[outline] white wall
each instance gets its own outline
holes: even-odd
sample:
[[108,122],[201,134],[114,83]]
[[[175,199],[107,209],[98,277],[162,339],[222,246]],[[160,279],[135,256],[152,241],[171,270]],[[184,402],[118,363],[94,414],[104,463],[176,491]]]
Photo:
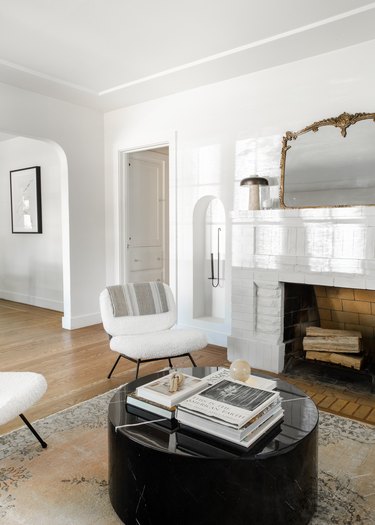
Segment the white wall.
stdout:
[[[0,244],[1,248],[0,261],[0,297],[6,299],[56,310],[63,311],[63,276],[62,253],[61,188],[61,172],[60,160],[54,144],[32,139],[18,137],[13,139],[0,142]],[[41,166],[41,174],[42,222],[43,226],[43,234],[12,234],[11,219],[10,186],[10,171],[33,166]]]
[[62,168],[62,197],[64,288],[64,312],[63,325],[68,329],[100,322],[98,296],[105,283],[105,247],[103,153],[103,115],[93,110],[6,85],[0,83],[0,131],[8,132],[18,136],[46,139],[57,144]]
[[[180,324],[206,328],[210,341],[225,344],[230,328],[230,294],[227,294],[227,314],[224,326],[204,325],[193,317],[192,285],[193,279],[192,220],[195,203],[206,194],[220,198],[230,218],[230,210],[247,207],[247,190],[239,185],[240,180],[255,173],[270,178],[271,194],[277,206],[279,183],[279,167],[282,135],[288,130],[297,130],[317,120],[347,112],[373,112],[375,108],[375,69],[370,67],[375,53],[375,40],[367,43],[250,75],[240,77],[105,114],[106,179],[107,241],[107,282],[116,282],[118,275],[119,226],[118,205],[118,151],[169,140],[176,148],[175,163],[171,152],[171,161],[177,184],[177,299]],[[227,261],[231,265],[230,256],[231,235],[230,221],[227,225]],[[225,275],[231,280],[228,270]]]

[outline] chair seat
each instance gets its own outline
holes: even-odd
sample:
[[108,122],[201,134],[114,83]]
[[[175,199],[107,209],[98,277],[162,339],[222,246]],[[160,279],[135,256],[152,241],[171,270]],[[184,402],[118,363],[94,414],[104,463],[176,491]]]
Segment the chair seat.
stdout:
[[205,337],[200,331],[192,329],[174,329],[140,335],[128,335],[114,336],[110,342],[110,348],[114,351],[136,360],[140,359],[143,360],[147,359],[175,357],[184,354],[199,350],[207,346],[207,342]]
[[4,424],[18,416],[38,401],[46,391],[47,387],[47,382],[42,374],[31,372],[0,372],[0,425]]

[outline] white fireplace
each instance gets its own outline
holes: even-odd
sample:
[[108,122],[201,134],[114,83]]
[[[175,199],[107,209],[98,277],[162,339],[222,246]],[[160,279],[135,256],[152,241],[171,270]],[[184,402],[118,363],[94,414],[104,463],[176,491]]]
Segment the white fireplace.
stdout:
[[232,360],[240,358],[248,360],[253,367],[274,372],[281,372],[284,366],[285,345],[283,339],[284,297],[284,283],[298,283],[375,290],[375,207],[362,207],[288,209],[232,212],[232,287],[231,308],[232,326],[231,335],[228,339],[228,358]]

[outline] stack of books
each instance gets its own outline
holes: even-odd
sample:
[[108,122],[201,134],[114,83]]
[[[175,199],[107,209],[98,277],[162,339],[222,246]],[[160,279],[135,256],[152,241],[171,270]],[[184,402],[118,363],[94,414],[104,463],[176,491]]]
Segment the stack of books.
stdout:
[[276,386],[276,381],[256,376],[250,376],[251,384],[232,380],[228,369],[221,369],[216,372],[201,379],[185,374],[183,383],[176,392],[169,392],[170,374],[141,386],[127,396],[127,408],[129,412],[148,420],[158,417],[173,421],[177,420],[181,429],[191,431],[218,440],[248,448],[277,427],[283,419],[283,411],[279,392],[273,390]]
[[239,446],[248,448],[270,431],[280,424],[283,418],[283,411],[279,392],[257,388],[241,382],[228,379],[223,379],[178,404],[176,418],[182,428],[190,428],[215,438],[226,440]]
[[[207,387],[208,383],[202,379],[185,374],[183,374],[184,380],[182,384],[176,392],[170,392],[169,389],[170,378],[172,373],[150,382],[137,388],[135,392],[128,394],[126,404],[144,411],[143,416],[147,418],[146,412],[168,419],[175,419],[176,407],[181,401]],[[139,411],[137,415],[141,415]]]
[[178,427],[174,427],[176,438],[176,445],[178,449],[191,455],[202,457],[215,457],[213,458],[237,457],[247,455],[250,450],[252,454],[256,454],[261,451],[267,450],[274,451],[272,440],[281,432],[280,423],[266,432],[249,447],[240,446],[232,442],[225,439],[215,437],[208,434],[188,427],[184,428]]

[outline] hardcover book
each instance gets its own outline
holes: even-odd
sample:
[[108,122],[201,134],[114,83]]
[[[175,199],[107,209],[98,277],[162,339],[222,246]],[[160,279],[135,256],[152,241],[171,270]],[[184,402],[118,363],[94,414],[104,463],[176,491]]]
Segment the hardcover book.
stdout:
[[140,409],[151,413],[158,416],[171,420],[175,418],[176,406],[170,407],[164,406],[146,399],[137,396],[134,391],[133,393],[129,393],[126,400],[127,406],[136,407]]
[[183,411],[178,411],[177,419],[180,424],[184,424],[221,437],[238,441],[240,441],[253,432],[274,415],[279,416],[280,420],[283,415],[283,410],[281,407],[281,403],[279,401],[270,405],[240,428],[236,429],[220,422],[217,422],[199,415]]
[[181,450],[190,454],[201,457],[212,457],[216,458],[223,457],[241,457],[248,454],[256,454],[263,450],[277,437],[281,430],[280,422],[275,422],[277,423],[265,432],[249,446],[245,447],[232,442],[189,427],[180,428],[176,433],[177,447]]
[[136,395],[141,398],[157,403],[166,407],[171,407],[175,406],[183,400],[207,387],[207,383],[205,380],[185,374],[183,374],[184,380],[176,392],[169,392],[170,383],[170,379],[173,373],[163,376],[163,377],[141,386],[136,389]]
[[280,396],[278,392],[259,389],[237,381],[224,379],[199,393],[191,396],[180,403],[178,407],[177,420],[182,412],[189,412],[217,422],[235,429],[239,429],[245,425],[268,406],[280,399]]
[[128,404],[127,405],[126,409],[129,414],[136,416],[137,421],[149,422],[150,425],[154,425],[159,426],[165,429],[169,432],[175,431],[178,427],[178,422],[174,417],[170,419],[169,418],[165,418],[154,413],[134,405]]
[[[251,374],[245,383],[256,388],[271,390],[275,389],[277,386],[277,381],[269,378],[266,378],[252,374]],[[224,379],[232,379],[230,375],[230,369],[223,367],[209,375],[205,376],[204,380],[210,384],[214,384],[219,382]]]
[[254,445],[264,438],[264,440],[274,437],[274,431],[280,428],[280,425],[283,419],[283,411],[275,414],[262,423],[261,425],[242,439],[230,438],[218,432],[213,433],[212,431],[209,432],[197,424],[196,426],[182,424],[180,425],[182,430],[190,432],[195,431],[198,435],[207,436],[214,440],[217,440],[222,443],[227,442],[231,443],[242,448],[248,448]]

